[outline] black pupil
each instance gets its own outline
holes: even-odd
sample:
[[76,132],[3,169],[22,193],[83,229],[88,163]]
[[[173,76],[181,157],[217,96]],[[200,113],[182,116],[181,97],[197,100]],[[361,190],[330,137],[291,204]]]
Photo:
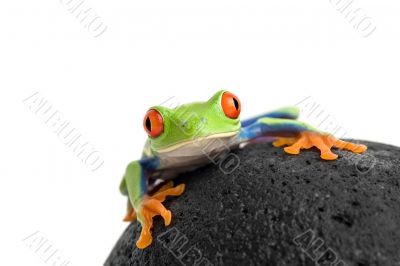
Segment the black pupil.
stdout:
[[239,105],[238,101],[234,98],[233,97],[234,104],[237,111],[239,109]]
[[146,122],[146,126],[147,130],[151,132],[151,122],[149,118],[150,117],[147,117]]

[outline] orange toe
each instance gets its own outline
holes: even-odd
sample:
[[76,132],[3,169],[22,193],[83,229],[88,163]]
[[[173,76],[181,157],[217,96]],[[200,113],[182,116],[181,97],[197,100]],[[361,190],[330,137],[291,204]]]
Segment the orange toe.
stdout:
[[291,145],[295,143],[296,141],[296,139],[295,138],[287,137],[282,137],[272,142],[272,145],[275,147],[280,147],[286,145]]
[[167,210],[165,211],[160,215],[163,217],[165,226],[166,226],[170,225],[172,219],[172,215],[171,211]]
[[132,212],[134,213],[128,214],[124,217],[123,221],[127,222],[134,221],[136,218],[136,213]]
[[143,249],[151,245],[152,241],[152,237],[151,233],[144,233],[142,232],[137,242],[136,241],[136,245],[139,249]]
[[136,219],[136,214],[131,204],[128,199],[127,209],[127,213],[123,220],[123,221],[128,222],[132,221]]
[[357,146],[353,151],[353,152],[358,153],[362,153],[366,151],[367,150],[367,146],[362,144],[358,145]]
[[338,158],[338,155],[331,152],[327,152],[325,153],[321,153],[320,157],[325,160],[334,160]]
[[152,195],[152,198],[156,199],[162,202],[164,201],[167,196],[179,196],[183,193],[185,189],[185,185],[184,184],[180,184],[180,185],[166,189],[163,190],[161,189],[157,192]]
[[296,155],[300,153],[300,150],[297,148],[289,146],[290,147],[285,147],[284,150],[285,152],[293,155]]

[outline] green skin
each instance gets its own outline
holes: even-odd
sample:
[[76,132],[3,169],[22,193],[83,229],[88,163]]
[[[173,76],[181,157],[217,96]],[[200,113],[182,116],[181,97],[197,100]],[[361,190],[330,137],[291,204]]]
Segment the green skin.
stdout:
[[129,197],[128,206],[132,206],[136,213],[139,222],[143,225],[144,219],[141,215],[142,202],[144,197],[154,188],[150,181],[172,179],[180,173],[188,171],[210,163],[209,157],[226,147],[230,149],[237,147],[242,143],[246,143],[267,135],[280,136],[286,136],[288,132],[297,134],[306,131],[318,132],[324,134],[308,124],[296,120],[299,113],[298,107],[287,107],[241,122],[240,118],[233,119],[226,116],[221,106],[221,96],[226,91],[222,90],[213,95],[208,101],[185,104],[173,109],[160,106],[154,106],[150,108],[158,111],[162,116],[164,124],[163,134],[155,138],[149,137],[144,147],[142,159],[129,163],[120,186],[121,193]]

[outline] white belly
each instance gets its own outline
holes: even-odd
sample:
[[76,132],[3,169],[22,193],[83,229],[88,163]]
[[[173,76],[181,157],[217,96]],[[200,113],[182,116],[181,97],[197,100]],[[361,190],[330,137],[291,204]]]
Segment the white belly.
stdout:
[[211,163],[218,163],[219,159],[228,153],[229,153],[232,148],[238,145],[237,140],[237,132],[218,134],[207,137],[195,139],[195,140],[179,144],[173,147],[157,152],[157,156],[160,157],[162,168],[172,169],[171,168],[178,170],[179,172],[191,170],[205,165]]

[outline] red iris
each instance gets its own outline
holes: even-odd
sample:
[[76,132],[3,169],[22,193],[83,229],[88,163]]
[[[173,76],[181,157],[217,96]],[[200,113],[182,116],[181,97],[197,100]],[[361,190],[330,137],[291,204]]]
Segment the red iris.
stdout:
[[224,92],[221,99],[221,105],[224,112],[227,117],[234,119],[238,118],[240,114],[241,109],[241,105],[240,101],[237,96],[229,92]]
[[164,125],[162,116],[161,115],[158,111],[154,109],[150,109],[146,114],[143,121],[143,125],[146,132],[150,137],[154,138],[158,137],[162,133],[164,129]]

